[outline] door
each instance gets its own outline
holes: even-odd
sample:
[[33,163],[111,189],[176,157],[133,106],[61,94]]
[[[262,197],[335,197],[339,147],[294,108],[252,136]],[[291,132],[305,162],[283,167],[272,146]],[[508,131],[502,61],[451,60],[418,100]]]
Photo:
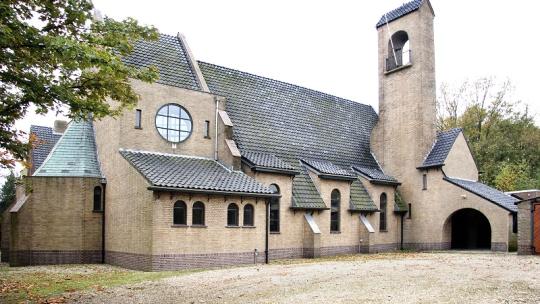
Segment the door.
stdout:
[[540,254],[540,203],[539,205],[538,203],[533,205],[533,245],[535,249],[535,254]]

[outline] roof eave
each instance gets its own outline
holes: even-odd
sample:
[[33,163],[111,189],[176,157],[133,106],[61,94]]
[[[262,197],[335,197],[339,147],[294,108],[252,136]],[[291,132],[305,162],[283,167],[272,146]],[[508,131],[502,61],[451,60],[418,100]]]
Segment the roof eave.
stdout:
[[230,191],[218,190],[205,189],[183,188],[172,187],[156,186],[150,186],[146,189],[153,191],[179,192],[182,193],[197,193],[206,194],[229,195],[243,196],[258,197],[262,197],[266,198],[281,197],[281,194],[267,193],[245,192]]
[[330,174],[320,173],[322,174],[318,174],[318,177],[322,179],[339,180],[343,180],[352,181],[356,180],[356,177],[350,176],[340,175]]
[[393,181],[382,180],[374,179],[370,179],[369,182],[373,184],[383,185],[398,186],[402,184],[401,182]]
[[330,210],[330,208],[326,207],[305,207],[295,206],[291,206],[290,209],[295,210],[320,210],[318,211],[326,210]]
[[432,165],[423,165],[416,168],[416,169],[421,170],[436,168],[440,168],[444,166],[446,164],[434,164]]
[[273,173],[291,175],[297,175],[301,173],[297,170],[291,169],[275,168],[273,167],[259,166],[255,164],[247,159],[243,157],[242,162],[248,166],[251,170],[258,172],[269,173]]

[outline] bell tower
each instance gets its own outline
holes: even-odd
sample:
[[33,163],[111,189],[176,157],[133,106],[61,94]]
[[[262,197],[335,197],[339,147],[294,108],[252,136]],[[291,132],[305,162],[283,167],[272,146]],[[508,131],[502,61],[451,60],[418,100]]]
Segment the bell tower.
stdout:
[[436,135],[435,123],[436,119],[436,95],[434,45],[434,34],[433,25],[434,13],[429,0],[414,0],[382,16],[376,26],[378,33],[379,98],[379,119],[371,137],[371,147],[379,163],[387,173],[397,178],[402,184],[402,194],[412,199],[408,184],[416,183],[419,173],[416,168],[420,165],[434,142]]

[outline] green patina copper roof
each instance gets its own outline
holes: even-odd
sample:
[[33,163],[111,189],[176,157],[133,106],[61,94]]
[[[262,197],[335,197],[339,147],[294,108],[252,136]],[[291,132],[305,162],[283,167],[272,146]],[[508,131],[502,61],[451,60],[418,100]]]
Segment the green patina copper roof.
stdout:
[[90,121],[71,121],[65,132],[59,140],[43,163],[34,174],[34,176],[74,177],[102,177],[96,150],[96,144],[94,134],[93,123]]
[[394,211],[397,212],[407,212],[408,210],[408,208],[407,204],[403,199],[397,190],[395,192],[395,198],[394,203],[395,201],[394,207]]
[[309,209],[327,209],[326,205],[320,195],[320,194],[304,166],[300,165],[300,174],[296,175],[293,180],[292,193],[292,208]]
[[371,198],[369,194],[361,182],[357,179],[358,180],[353,181],[350,188],[350,211],[376,211],[377,207]]

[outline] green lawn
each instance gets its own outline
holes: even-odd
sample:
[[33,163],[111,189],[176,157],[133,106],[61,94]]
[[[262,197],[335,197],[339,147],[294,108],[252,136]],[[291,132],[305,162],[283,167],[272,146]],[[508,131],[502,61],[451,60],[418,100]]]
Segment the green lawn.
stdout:
[[106,265],[57,265],[53,266],[9,267],[5,264],[0,264],[0,303],[18,303],[22,301],[27,301],[37,303],[63,303],[64,299],[62,295],[67,292],[72,292],[92,289],[97,291],[107,288],[120,285],[156,280],[168,277],[193,273],[194,271],[145,272],[129,270],[117,267]]

